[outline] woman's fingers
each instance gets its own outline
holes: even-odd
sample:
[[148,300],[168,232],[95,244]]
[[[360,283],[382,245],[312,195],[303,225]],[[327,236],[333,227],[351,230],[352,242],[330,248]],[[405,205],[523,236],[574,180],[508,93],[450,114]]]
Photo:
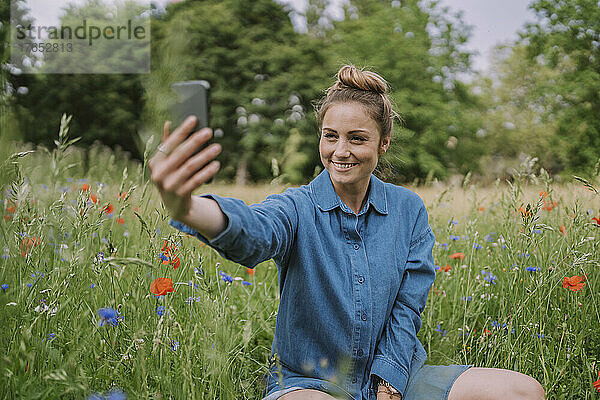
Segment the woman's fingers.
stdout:
[[220,168],[220,164],[219,161],[213,161],[207,165],[195,174],[182,185],[180,189],[177,190],[178,194],[182,195],[193,192],[197,188],[209,180],[217,173]]
[[[219,144],[212,144],[194,156],[190,158],[164,178],[163,185],[162,185],[165,190],[175,192],[179,194],[184,194],[188,192],[182,188],[191,176],[195,174],[204,166],[216,157],[220,153],[222,149]],[[198,184],[204,183],[203,181]]]
[[163,133],[161,142],[164,144],[170,133],[170,128],[171,122],[169,121],[165,121],[163,128]]

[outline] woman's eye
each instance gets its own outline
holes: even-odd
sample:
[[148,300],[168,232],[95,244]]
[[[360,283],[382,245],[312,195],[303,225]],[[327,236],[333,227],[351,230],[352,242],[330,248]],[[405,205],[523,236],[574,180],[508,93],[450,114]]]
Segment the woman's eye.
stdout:
[[351,139],[357,141],[365,141],[365,139],[363,137],[355,136]]
[[334,138],[335,136],[335,134],[331,133],[325,133],[324,136],[326,138]]

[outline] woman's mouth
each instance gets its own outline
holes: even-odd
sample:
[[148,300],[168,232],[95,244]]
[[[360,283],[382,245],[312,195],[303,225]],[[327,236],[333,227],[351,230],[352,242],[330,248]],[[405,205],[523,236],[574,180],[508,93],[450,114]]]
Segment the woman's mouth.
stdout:
[[331,162],[337,170],[347,170],[358,164],[359,163],[343,163],[331,161]]

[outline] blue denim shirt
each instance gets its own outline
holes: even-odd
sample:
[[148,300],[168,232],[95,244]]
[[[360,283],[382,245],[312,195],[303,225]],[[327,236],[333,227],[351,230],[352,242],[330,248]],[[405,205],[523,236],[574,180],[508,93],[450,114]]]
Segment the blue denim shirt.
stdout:
[[426,359],[426,352],[416,336],[421,326],[421,315],[435,277],[432,253],[434,238],[423,201],[413,192],[371,176],[367,200],[358,215],[343,203],[335,191],[328,172],[324,171],[308,185],[288,189],[283,193],[268,196],[262,203],[248,206],[241,200],[208,195],[217,202],[228,219],[227,227],[221,234],[209,241],[193,229],[177,221],[168,222],[175,228],[195,236],[215,249],[224,257],[251,268],[266,260],[273,258],[278,268],[280,299],[271,357],[272,361],[266,381],[266,393],[293,386],[316,389],[355,399],[376,400],[376,384],[381,377],[403,394],[411,374],[422,366]]

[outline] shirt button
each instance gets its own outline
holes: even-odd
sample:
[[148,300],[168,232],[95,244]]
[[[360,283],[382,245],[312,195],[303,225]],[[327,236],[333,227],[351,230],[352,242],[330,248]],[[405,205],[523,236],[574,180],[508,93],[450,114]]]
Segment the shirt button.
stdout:
[[357,352],[357,356],[360,357],[364,356],[362,355],[364,354],[362,349],[359,349]]
[[354,245],[354,249],[357,250],[360,248],[360,245],[356,243]]
[[364,282],[364,276],[363,278],[362,276],[358,278],[358,282],[359,284],[363,284]]
[[352,378],[352,382],[354,385],[357,381],[357,378]]
[[362,321],[367,321],[367,314],[365,313],[364,312],[361,316]]

